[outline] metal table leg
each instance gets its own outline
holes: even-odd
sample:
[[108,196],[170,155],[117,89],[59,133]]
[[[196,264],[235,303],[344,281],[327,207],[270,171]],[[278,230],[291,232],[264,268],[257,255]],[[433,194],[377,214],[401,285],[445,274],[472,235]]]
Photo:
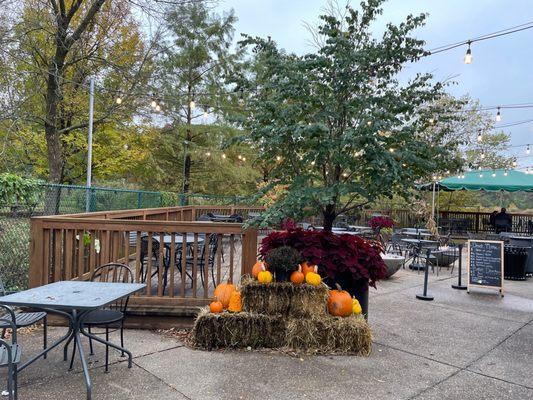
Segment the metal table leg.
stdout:
[[44,357],[48,352],[52,350],[58,346],[66,340],[71,341],[73,337],[74,333],[74,327],[75,323],[72,315],[68,313],[56,310],[44,309],[44,311],[61,315],[65,317],[69,320],[69,327],[68,332],[64,336],[54,343],[49,347],[48,347],[32,358],[25,363],[18,367],[19,372],[23,370],[41,357]]

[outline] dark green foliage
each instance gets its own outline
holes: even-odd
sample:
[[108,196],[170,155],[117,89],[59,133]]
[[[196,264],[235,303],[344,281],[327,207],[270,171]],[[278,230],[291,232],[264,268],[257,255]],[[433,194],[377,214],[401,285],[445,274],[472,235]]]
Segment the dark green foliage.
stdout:
[[301,261],[301,257],[299,252],[292,247],[287,246],[283,246],[270,250],[265,256],[265,262],[269,268],[273,268],[277,271],[285,271],[290,272],[298,269],[298,266]]

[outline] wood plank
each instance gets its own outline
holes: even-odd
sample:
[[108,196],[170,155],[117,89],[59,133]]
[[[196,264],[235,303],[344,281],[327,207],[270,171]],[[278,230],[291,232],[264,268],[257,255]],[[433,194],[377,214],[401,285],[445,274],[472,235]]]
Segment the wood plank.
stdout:
[[234,264],[235,242],[235,238],[233,234],[230,235],[229,245],[230,249],[229,268],[229,278],[228,278],[231,283],[233,283],[234,275]]
[[174,297],[175,273],[176,265],[175,267],[176,253],[176,237],[174,233],[172,233],[171,236],[169,263],[170,276],[168,293],[170,297]]
[[60,229],[53,229],[54,247],[54,269],[53,278],[54,282],[62,280],[62,247],[63,243],[62,230]]
[[29,277],[29,287],[31,288],[41,286],[45,280],[45,276],[47,276],[48,262],[46,262],[46,255],[44,251],[46,245],[44,235],[42,220],[35,219],[31,219],[30,224],[30,254]]
[[124,263],[129,266],[130,258],[130,232],[128,231],[124,233],[124,239],[123,237],[124,243]]
[[136,240],[135,261],[135,282],[137,283],[141,282],[141,275],[142,271],[141,266],[142,261],[141,258],[141,232],[136,232]]
[[91,277],[93,275],[96,266],[98,255],[96,252],[96,244],[97,236],[97,232],[95,231],[89,231],[90,239],[89,261],[89,273]]
[[[51,265],[51,233],[49,229],[45,229],[43,236],[43,255],[42,272],[42,276],[38,278],[41,280],[41,284],[45,285],[49,283],[51,271],[50,269]],[[30,281],[31,283],[31,276]],[[30,286],[33,287],[35,286]]]
[[148,245],[147,248],[147,265],[145,273],[146,277],[146,282],[147,286],[146,293],[147,296],[151,296],[152,282],[151,276],[152,274],[152,267],[153,245],[153,239],[152,232],[149,232],[147,237],[147,241]]
[[159,254],[158,277],[158,286],[157,290],[158,296],[163,296],[163,291],[164,287],[163,282],[163,276],[165,271],[164,262],[165,249],[164,234],[162,231],[159,236]]
[[218,243],[217,245],[216,266],[217,264],[216,271],[216,285],[219,285],[221,281],[222,256],[223,236],[219,234],[218,233],[217,238]]
[[65,280],[71,280],[73,277],[73,267],[74,257],[73,253],[74,245],[73,240],[75,239],[74,230],[65,230],[65,238],[64,261],[64,276]]
[[210,239],[210,235],[206,233],[204,241],[204,245],[203,270],[204,285],[203,289],[204,293],[204,298],[208,298],[209,296],[209,273]]
[[[185,297],[185,291],[186,281],[187,273],[186,275],[187,263],[187,253],[189,249],[188,245],[185,242],[184,244],[182,239],[181,250],[181,289],[180,291],[181,297]],[[188,233],[184,232],[182,234],[182,238],[186,238],[187,234]]]
[[79,276],[86,272],[84,253],[85,253],[85,248],[84,239],[85,231],[83,230],[78,230],[77,233],[78,236],[77,245],[78,252],[77,253],[78,258],[77,265],[76,276]]
[[196,298],[197,296],[197,283],[198,279],[197,268],[198,246],[198,235],[196,232],[194,235],[194,239],[192,252],[193,262],[192,273],[193,281],[192,286],[193,284],[192,291],[192,297]]

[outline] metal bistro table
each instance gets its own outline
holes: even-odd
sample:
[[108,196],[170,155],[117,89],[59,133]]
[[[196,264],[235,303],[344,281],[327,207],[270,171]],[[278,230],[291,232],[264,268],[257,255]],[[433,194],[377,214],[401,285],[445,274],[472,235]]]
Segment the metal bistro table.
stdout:
[[[64,342],[70,343],[73,339],[80,356],[87,389],[87,400],[91,399],[92,386],[87,364],[82,347],[80,333],[85,336],[101,343],[106,344],[128,355],[128,367],[132,368],[132,356],[131,352],[90,333],[83,328],[83,320],[89,312],[104,307],[145,288],[146,284],[126,283],[117,283],[74,281],[60,281],[9,295],[0,298],[0,304],[19,307],[27,307],[44,310],[48,312],[66,317],[69,322],[68,332],[63,337],[19,367],[20,372],[38,359]],[[64,360],[67,361],[67,347],[64,346]]]

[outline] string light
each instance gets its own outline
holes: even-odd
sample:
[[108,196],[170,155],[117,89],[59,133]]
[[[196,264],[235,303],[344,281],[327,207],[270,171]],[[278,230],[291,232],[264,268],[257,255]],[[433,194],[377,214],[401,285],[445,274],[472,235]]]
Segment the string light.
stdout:
[[528,154],[529,156],[530,152],[530,145],[528,144],[526,148],[526,154]]
[[480,156],[482,160],[483,159],[485,158],[485,153],[483,149]]
[[211,151],[210,153],[209,151],[205,153],[207,157],[210,157],[211,155]]
[[242,157],[242,161],[245,162],[246,161],[246,157]]
[[122,99],[121,97],[117,97],[116,100],[116,104],[118,104],[118,105],[122,104]]
[[496,173],[494,171],[492,174],[492,177],[496,177]]
[[514,168],[518,167],[517,166],[517,161],[516,160],[512,162],[513,169]]
[[312,161],[311,164],[313,167],[315,165],[315,161]]
[[477,142],[481,142],[483,138],[481,130],[479,130],[477,137]]
[[281,161],[282,157],[278,155],[277,157],[276,155],[276,159],[278,162]]
[[221,156],[223,159],[226,159],[226,154],[223,153]]
[[348,173],[345,172],[341,175],[346,178],[347,176],[348,178]]
[[160,110],[161,112],[161,106],[158,104],[156,104],[155,109],[155,111],[159,112]]
[[242,155],[239,154],[237,158],[240,160],[242,160]]
[[209,113],[208,114],[208,109],[206,109],[205,111],[204,109],[203,117],[206,119],[207,118]]
[[505,169],[504,176],[508,176],[508,171],[506,170]]
[[473,60],[473,58],[471,48],[471,41],[468,41],[468,48],[464,57],[464,63],[467,64],[471,64]]
[[151,107],[155,109],[157,106],[158,105],[156,101],[154,100],[152,100],[151,103]]
[[372,125],[372,121],[367,121],[367,126],[371,126]]
[[498,106],[496,116],[495,118],[496,122],[500,122],[502,119],[500,110],[500,106],[499,108]]
[[389,152],[392,153],[394,153],[395,149],[393,148],[389,148]]

